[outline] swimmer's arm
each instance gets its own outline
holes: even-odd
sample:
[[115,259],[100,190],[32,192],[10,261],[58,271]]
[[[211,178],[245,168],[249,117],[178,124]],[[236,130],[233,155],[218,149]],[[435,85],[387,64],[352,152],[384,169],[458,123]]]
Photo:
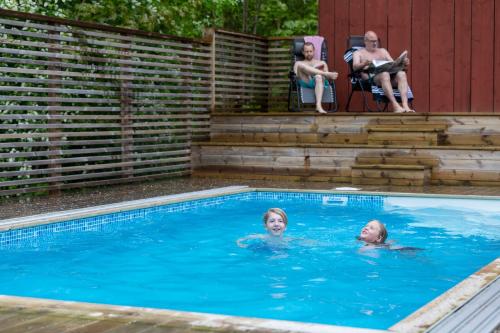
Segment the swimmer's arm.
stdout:
[[258,234],[254,234],[252,235],[246,236],[238,239],[236,242],[239,247],[244,248],[248,247],[248,244],[245,244],[246,241],[254,239],[262,239],[263,237],[263,235]]

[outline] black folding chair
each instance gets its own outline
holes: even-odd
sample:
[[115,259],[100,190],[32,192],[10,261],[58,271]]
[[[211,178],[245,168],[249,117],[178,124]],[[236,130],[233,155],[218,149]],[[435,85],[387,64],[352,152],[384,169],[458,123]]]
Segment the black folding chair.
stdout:
[[[362,70],[355,71],[353,68],[353,53],[364,47],[364,36],[350,36],[347,41],[347,49],[344,54],[344,61],[348,64],[349,72],[348,76],[349,76],[351,83],[351,89],[346,106],[346,110],[348,113],[350,103],[354,92],[358,91],[362,94],[365,107],[369,111],[378,111],[382,112],[387,110],[389,102],[388,98],[384,94],[383,89],[375,84],[372,79],[364,80],[361,74]],[[376,103],[377,110],[373,110],[369,107],[368,100],[369,94],[373,95],[373,99]],[[401,103],[401,96],[399,90],[395,88],[393,88],[394,95],[397,101]],[[413,99],[413,94],[409,86],[408,88],[408,99],[410,103]],[[379,40],[379,46],[380,44],[380,38]]]
[[[291,68],[289,75],[288,108],[289,111],[299,111],[304,104],[316,104],[315,90],[313,89],[303,87],[298,83],[298,79],[293,69],[296,61],[305,60],[302,52],[305,41],[304,38],[295,38],[292,43],[292,61]],[[322,98],[322,103],[329,104],[327,111],[335,112],[338,107],[334,80],[328,80],[329,84],[324,90]],[[327,49],[326,40],[324,40],[321,49],[321,60],[327,62],[328,53]]]

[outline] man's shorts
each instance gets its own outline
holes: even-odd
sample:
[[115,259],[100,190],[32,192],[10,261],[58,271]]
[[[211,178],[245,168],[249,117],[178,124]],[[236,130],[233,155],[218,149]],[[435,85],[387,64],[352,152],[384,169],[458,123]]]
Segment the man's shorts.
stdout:
[[[298,82],[301,87],[313,89],[315,88],[315,79],[313,78],[312,77],[309,81],[309,82],[304,81],[300,79],[299,78]],[[328,80],[325,79],[324,82],[324,86],[325,88],[329,86],[329,84]]]

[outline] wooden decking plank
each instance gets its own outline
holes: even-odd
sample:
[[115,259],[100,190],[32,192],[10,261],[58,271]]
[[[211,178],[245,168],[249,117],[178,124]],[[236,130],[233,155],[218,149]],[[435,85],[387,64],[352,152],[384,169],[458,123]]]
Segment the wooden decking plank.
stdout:
[[108,330],[115,329],[127,325],[127,321],[114,319],[113,320],[107,319],[100,320],[81,326],[74,328],[76,329],[71,329],[66,333],[101,333],[108,332]]
[[91,321],[79,318],[72,318],[67,316],[55,315],[50,314],[42,316],[30,321],[24,322],[9,328],[7,331],[9,333],[52,333],[56,332],[60,333],[66,331],[64,330],[72,329],[79,326],[85,322]]
[[36,321],[45,316],[50,312],[46,310],[32,311],[24,311],[21,309],[16,309],[16,313],[12,316],[8,316],[4,318],[0,321],[0,333],[5,333],[9,332],[17,326],[27,324]]

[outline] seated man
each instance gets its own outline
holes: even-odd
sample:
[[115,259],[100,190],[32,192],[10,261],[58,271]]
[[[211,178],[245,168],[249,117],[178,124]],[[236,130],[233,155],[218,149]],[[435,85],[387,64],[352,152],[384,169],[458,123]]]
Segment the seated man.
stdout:
[[[373,78],[373,82],[382,88],[386,97],[388,98],[393,108],[393,112],[415,112],[408,106],[408,86],[406,74],[404,71],[398,71],[397,73],[391,74],[387,72],[383,72],[376,74]],[[365,47],[353,53],[353,69],[356,71],[361,69],[366,70],[368,69],[373,60],[381,60],[394,61],[386,49],[378,47],[378,38],[374,31],[367,31],[364,36],[364,41]],[[393,92],[393,86],[398,88],[401,94],[401,105],[398,104]],[[367,73],[362,73],[363,79],[369,79],[369,74]],[[405,66],[409,65],[409,59],[405,57],[404,64]]]
[[320,113],[326,113],[322,106],[321,100],[323,95],[324,87],[328,87],[328,83],[327,79],[335,80],[338,76],[338,73],[334,72],[329,72],[327,64],[323,61],[314,59],[314,45],[309,42],[304,43],[302,52],[304,56],[304,60],[295,62],[294,71],[298,78],[298,83],[303,87],[313,89],[315,90],[316,104],[316,110]]

